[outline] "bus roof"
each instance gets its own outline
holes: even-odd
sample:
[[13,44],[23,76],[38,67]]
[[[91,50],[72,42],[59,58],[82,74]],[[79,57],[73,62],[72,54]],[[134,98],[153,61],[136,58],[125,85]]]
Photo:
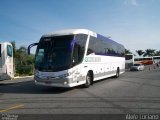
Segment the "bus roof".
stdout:
[[98,38],[102,40],[107,41],[111,43],[118,44],[124,47],[122,44],[120,44],[113,40],[103,36],[92,31],[87,29],[65,29],[67,30],[62,30],[50,33],[46,34],[45,34],[41,37],[45,37],[58,36],[67,35],[82,34],[87,34],[88,36],[88,34],[94,37]]
[[155,57],[160,57],[160,56],[152,56]]
[[127,55],[133,55],[134,57],[134,54],[124,54]]
[[92,36],[97,37],[97,34],[94,32],[87,29],[65,29],[67,30],[62,30],[50,33],[46,34],[45,34],[41,37],[46,37],[55,36],[68,35],[81,34],[90,34]]
[[11,46],[11,43],[9,42],[0,42],[0,44],[10,44]]

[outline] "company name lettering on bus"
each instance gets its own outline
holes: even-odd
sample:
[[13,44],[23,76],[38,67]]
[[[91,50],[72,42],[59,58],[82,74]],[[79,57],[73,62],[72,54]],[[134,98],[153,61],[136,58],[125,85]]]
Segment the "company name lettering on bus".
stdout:
[[101,58],[99,57],[86,57],[85,60],[85,62],[101,62]]

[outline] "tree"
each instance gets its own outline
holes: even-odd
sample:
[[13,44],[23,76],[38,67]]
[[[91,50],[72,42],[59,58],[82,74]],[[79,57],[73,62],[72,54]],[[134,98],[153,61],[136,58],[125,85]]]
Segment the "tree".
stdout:
[[132,54],[132,52],[130,50],[126,49],[125,50],[125,54]]
[[143,55],[144,57],[149,56],[154,56],[155,54],[155,49],[146,49],[144,54]]
[[142,56],[145,52],[142,50],[136,50],[137,54],[140,56]]
[[28,55],[27,52],[27,48],[23,46],[22,46],[18,49],[16,49],[15,54],[15,62],[16,74],[19,75],[29,75],[33,74],[33,69],[34,59],[34,55]]
[[160,56],[160,50],[158,51],[156,51],[154,56]]

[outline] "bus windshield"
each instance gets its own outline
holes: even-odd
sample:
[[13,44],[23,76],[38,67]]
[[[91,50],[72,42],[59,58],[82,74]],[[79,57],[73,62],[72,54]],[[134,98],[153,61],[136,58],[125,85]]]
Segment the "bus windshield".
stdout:
[[65,35],[63,36],[44,37],[41,38],[41,39],[37,48],[37,49],[35,57],[35,69],[37,69],[41,71],[49,71],[54,72],[68,69],[77,64],[81,62],[84,54],[84,48],[86,41],[86,36],[84,39],[83,35]]
[[133,55],[125,55],[125,60],[129,60],[133,59]]
[[67,35],[69,36],[65,36],[47,37],[41,38],[41,39],[38,46],[35,57],[35,68],[40,70],[49,71],[56,71],[64,69],[68,69],[71,65],[71,50],[72,52],[71,41],[73,40],[74,36],[72,35]]

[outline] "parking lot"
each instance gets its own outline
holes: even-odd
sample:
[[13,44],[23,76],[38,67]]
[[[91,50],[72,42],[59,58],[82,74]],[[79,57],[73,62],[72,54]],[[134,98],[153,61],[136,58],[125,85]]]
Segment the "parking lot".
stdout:
[[48,87],[40,86],[35,86],[34,83],[33,78],[19,79],[11,81],[0,81],[0,113],[19,114],[125,114],[129,113],[148,114],[156,114],[160,113],[160,93],[159,95],[160,87],[160,68],[152,66],[150,67],[146,67],[144,71],[128,71],[128,70],[117,79],[113,78],[108,78],[104,80],[96,82],[89,88],[85,88],[81,87],[81,86],[69,89]]

